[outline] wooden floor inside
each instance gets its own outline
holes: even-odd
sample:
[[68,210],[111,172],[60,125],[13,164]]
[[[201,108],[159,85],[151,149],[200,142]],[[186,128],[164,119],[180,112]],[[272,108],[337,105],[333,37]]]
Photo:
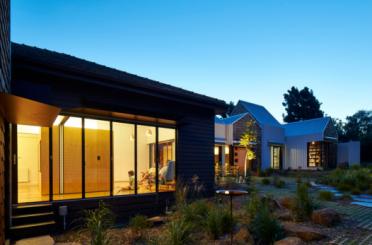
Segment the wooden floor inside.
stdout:
[[[43,202],[49,202],[49,194],[42,195],[39,185],[31,185],[27,183],[18,183],[18,203]],[[122,181],[124,182],[115,182],[114,185],[113,196],[129,195],[134,194],[134,190],[129,189],[129,182]],[[63,194],[53,194],[53,200],[60,200],[79,199],[83,198],[81,193],[65,193]],[[140,185],[138,187],[138,194],[153,193],[155,192],[155,185],[150,186]],[[110,196],[110,191],[98,192],[88,192],[85,194],[86,198],[103,197]],[[175,187],[172,185],[159,185],[159,192],[175,191]]]

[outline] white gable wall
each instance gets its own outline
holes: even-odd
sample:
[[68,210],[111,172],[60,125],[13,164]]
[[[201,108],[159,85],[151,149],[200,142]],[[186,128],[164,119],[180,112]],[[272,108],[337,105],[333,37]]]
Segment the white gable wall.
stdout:
[[315,134],[311,135],[304,135],[300,136],[286,137],[285,156],[285,160],[283,165],[283,169],[288,169],[289,167],[292,169],[308,169],[307,164],[307,145],[309,142],[316,141],[322,141],[323,139],[323,135],[321,134]]
[[268,125],[266,125],[262,127],[262,142],[261,146],[262,146],[261,150],[262,150],[261,156],[262,162],[262,168],[263,170],[271,167],[271,160],[270,143],[274,143],[283,144],[285,143],[285,138],[284,129],[281,127],[276,127]]

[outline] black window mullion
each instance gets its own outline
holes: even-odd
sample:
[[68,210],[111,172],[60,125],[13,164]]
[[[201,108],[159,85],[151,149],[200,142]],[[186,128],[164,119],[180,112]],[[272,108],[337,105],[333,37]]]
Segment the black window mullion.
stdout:
[[137,158],[137,124],[134,124],[135,128],[134,126],[134,157],[135,163],[134,161],[135,165],[134,167],[135,177],[135,184],[134,182],[135,189],[134,187],[135,191],[135,195],[139,194],[138,193],[138,186],[137,179],[138,181],[137,174],[137,161],[138,163]]
[[52,132],[53,128],[51,126],[49,129],[49,200],[52,201],[53,199],[53,130]]
[[156,127],[156,137],[155,152],[155,156],[156,172],[155,176],[156,188],[156,192],[159,192],[159,158],[159,129],[160,128]]
[[82,197],[84,200],[85,196],[85,119],[83,116],[82,121],[82,126],[81,124],[82,132]]
[[113,196],[113,170],[114,172],[113,165],[113,123],[114,122],[110,121],[110,196]]

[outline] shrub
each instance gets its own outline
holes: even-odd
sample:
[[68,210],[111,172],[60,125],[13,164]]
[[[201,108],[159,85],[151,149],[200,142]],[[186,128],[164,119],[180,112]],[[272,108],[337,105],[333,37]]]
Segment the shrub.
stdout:
[[328,191],[319,191],[318,195],[318,199],[325,201],[330,201],[334,198],[334,194],[332,192]]
[[213,207],[209,209],[206,219],[205,223],[205,227],[209,235],[215,240],[216,240],[222,235],[226,233],[231,231],[233,228],[235,223],[233,218],[231,218],[230,213],[227,208],[219,207]]
[[165,235],[164,240],[161,244],[172,245],[177,245],[190,244],[191,242],[191,237],[192,227],[191,223],[188,222],[181,218],[182,219],[176,219],[170,222],[166,225]]
[[189,193],[189,187],[186,185],[180,180],[178,180],[177,185],[177,187],[175,193],[175,198],[176,206],[177,208],[181,208],[187,204],[187,200]]
[[361,194],[361,190],[359,188],[355,187],[356,188],[353,188],[351,192],[353,195],[357,195]]
[[309,195],[308,191],[308,187],[306,184],[300,183],[302,184],[297,184],[296,197],[295,195],[294,203],[292,209],[294,216],[297,221],[303,221],[308,219],[311,215],[314,208],[313,203],[310,196]]
[[348,201],[352,200],[352,198],[350,194],[342,194],[342,197],[341,195],[340,200],[344,201]]
[[278,188],[284,188],[285,184],[286,183],[282,180],[281,180],[279,176],[274,176],[273,181],[273,185]]
[[203,224],[204,221],[207,215],[209,209],[208,204],[205,200],[198,200],[188,205],[186,205],[181,209],[180,210],[180,215],[186,222],[190,222],[198,226]]
[[266,201],[261,206],[257,214],[253,220],[250,225],[250,229],[255,238],[258,242],[258,244],[273,244],[277,240],[281,239],[284,235],[282,227],[279,223],[270,212]]
[[251,194],[249,199],[245,206],[245,208],[247,215],[251,218],[249,219],[253,219],[257,213],[258,210],[261,205],[261,201],[259,195],[258,195],[256,190],[253,190]]
[[261,181],[262,184],[265,185],[269,185],[270,184],[270,180],[267,178],[263,178]]
[[146,216],[142,215],[137,215],[133,217],[132,217],[129,222],[129,227],[133,230],[137,232],[138,232],[144,229],[148,228],[152,226],[152,224],[148,219]]
[[84,210],[84,225],[83,230],[87,230],[90,234],[91,238],[91,245],[104,245],[111,244],[111,239],[108,234],[108,230],[113,227],[114,223],[113,213],[111,211],[101,200],[97,209],[91,210]]

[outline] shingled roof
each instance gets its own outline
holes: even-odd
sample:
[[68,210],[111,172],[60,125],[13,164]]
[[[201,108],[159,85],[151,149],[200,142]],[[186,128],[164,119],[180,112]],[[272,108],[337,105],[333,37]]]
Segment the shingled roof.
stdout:
[[180,97],[208,104],[220,108],[226,108],[226,104],[225,101],[200,94],[160,82],[122,71],[79,58],[66,54],[17,43],[12,43],[12,60],[18,62],[20,61],[54,69],[71,73],[78,75],[82,75],[96,78],[105,83],[110,83],[122,86],[126,86],[139,89],[149,90],[156,93]]

